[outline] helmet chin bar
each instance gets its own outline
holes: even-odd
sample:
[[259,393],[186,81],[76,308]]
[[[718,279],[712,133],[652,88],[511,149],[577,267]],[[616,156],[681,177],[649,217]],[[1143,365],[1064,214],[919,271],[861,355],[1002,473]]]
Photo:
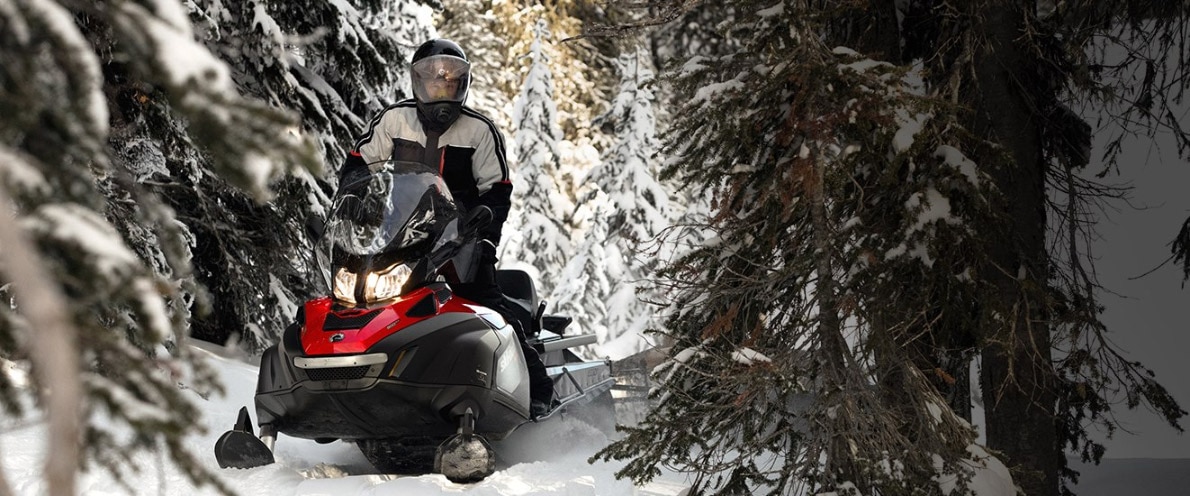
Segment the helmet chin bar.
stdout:
[[444,129],[452,124],[460,115],[461,102],[443,102],[423,103],[419,102],[418,105],[423,123],[434,128],[440,129]]

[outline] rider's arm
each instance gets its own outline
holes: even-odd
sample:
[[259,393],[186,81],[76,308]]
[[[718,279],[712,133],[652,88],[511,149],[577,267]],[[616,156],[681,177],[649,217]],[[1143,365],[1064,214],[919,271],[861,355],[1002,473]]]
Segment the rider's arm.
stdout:
[[393,107],[389,107],[376,116],[370,124],[368,129],[357,141],[353,149],[348,155],[339,173],[340,183],[347,174],[366,172],[366,168],[371,164],[388,159],[392,153],[392,136],[393,120],[398,110]]
[[489,126],[489,132],[483,134],[476,147],[472,165],[479,197],[479,203],[491,209],[494,217],[482,234],[483,238],[498,246],[501,236],[501,229],[507,217],[511,204],[512,185],[509,177],[503,138],[494,126]]
[[347,156],[339,172],[339,184],[344,184],[344,178],[363,173],[367,171],[367,163],[362,157],[359,151],[353,149]]

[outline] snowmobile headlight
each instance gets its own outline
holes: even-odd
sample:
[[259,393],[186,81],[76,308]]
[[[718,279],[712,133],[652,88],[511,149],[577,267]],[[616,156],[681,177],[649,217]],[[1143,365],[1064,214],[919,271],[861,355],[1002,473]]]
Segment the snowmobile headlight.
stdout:
[[368,273],[365,283],[365,296],[370,301],[386,300],[399,296],[403,287],[412,275],[412,270],[408,265],[398,264],[382,272]]
[[356,285],[357,277],[355,273],[349,271],[344,268],[340,268],[336,274],[333,283],[333,292],[335,297],[341,301],[350,302],[355,302],[354,289]]

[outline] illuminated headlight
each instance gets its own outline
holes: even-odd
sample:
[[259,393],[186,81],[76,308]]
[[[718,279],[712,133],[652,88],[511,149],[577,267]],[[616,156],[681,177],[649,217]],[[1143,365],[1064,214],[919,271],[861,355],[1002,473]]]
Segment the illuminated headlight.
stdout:
[[350,302],[355,302],[354,291],[357,278],[356,274],[348,271],[344,268],[340,268],[336,274],[333,283],[333,292],[335,297],[341,301]]
[[365,295],[367,300],[374,301],[390,299],[399,296],[402,288],[410,278],[412,270],[408,265],[398,264],[383,272],[368,274],[365,284]]
[[[391,299],[399,296],[403,287],[409,279],[413,271],[408,265],[398,264],[382,272],[373,272],[366,275],[364,287],[365,300],[370,302]],[[357,275],[341,267],[336,274],[333,283],[333,293],[336,298],[345,302],[355,302],[355,287],[357,283]]]

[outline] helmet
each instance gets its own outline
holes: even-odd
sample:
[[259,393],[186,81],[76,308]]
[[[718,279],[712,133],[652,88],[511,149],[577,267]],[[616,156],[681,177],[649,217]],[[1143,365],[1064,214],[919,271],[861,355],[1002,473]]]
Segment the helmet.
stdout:
[[433,39],[422,44],[415,52],[412,59],[411,71],[412,91],[418,107],[420,117],[424,123],[432,127],[443,129],[456,120],[467,95],[470,79],[470,65],[464,52],[456,43],[445,39]]

